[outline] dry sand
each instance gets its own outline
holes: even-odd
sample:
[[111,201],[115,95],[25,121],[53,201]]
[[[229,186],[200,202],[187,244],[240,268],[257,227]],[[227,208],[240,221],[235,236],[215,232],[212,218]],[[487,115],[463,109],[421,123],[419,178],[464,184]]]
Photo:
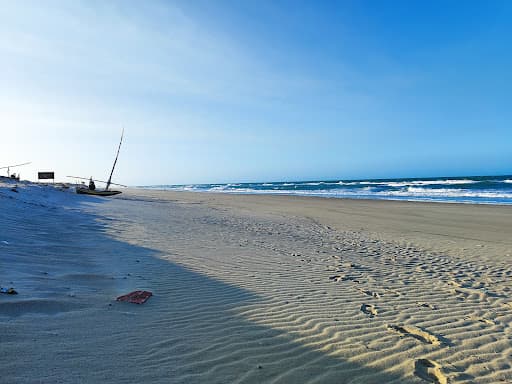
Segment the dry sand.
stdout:
[[[346,200],[272,196],[204,194],[130,190],[113,199],[96,199],[27,186],[16,193],[0,185],[0,286],[13,286],[20,295],[0,295],[0,382],[5,383],[119,383],[426,383],[512,383],[512,266],[512,207]],[[137,289],[150,289],[155,295],[142,305],[115,302],[115,296]]]

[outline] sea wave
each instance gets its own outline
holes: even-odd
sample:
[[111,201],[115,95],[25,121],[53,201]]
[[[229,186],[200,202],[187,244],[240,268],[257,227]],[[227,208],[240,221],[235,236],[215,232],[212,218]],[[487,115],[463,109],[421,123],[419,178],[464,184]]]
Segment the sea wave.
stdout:
[[402,187],[418,185],[454,185],[475,184],[481,182],[477,180],[463,179],[455,180],[414,180],[406,181],[408,180],[400,181],[368,181],[346,182],[341,181],[337,183],[341,185],[372,185],[381,186],[398,187]]
[[417,179],[359,180],[279,182],[250,183],[211,184],[165,185],[146,187],[153,189],[162,189],[178,191],[224,193],[241,194],[272,194],[342,198],[403,200],[424,201],[457,202],[512,204],[512,178],[508,176],[500,177],[485,177],[463,178]]
[[314,190],[287,190],[265,189],[242,188],[232,189],[220,189],[215,187],[205,190],[207,192],[214,192],[221,191],[234,194],[274,194],[293,195],[316,196],[331,196],[329,197],[358,196],[370,197],[373,195],[377,196],[416,197],[447,197],[454,198],[458,197],[475,198],[485,198],[512,199],[512,193],[497,192],[489,191],[472,191],[461,189],[450,188],[440,189],[432,189],[417,187],[410,187],[405,189],[382,191],[376,191],[371,187],[367,187],[351,190],[332,189]]
[[408,195],[430,197],[428,196],[439,197],[456,197],[479,198],[489,198],[512,199],[512,193],[499,192],[495,191],[488,191],[482,190],[478,191],[461,189],[448,188],[442,189],[433,189],[414,187],[410,187],[404,190],[379,192],[375,194],[391,196],[406,196]]

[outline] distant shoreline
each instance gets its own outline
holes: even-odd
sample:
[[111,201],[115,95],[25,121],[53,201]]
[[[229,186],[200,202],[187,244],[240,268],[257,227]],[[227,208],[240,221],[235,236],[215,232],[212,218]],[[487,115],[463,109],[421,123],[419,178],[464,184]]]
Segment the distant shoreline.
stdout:
[[[121,197],[128,198],[135,197],[148,199],[181,201],[185,203],[199,203],[221,208],[234,209],[262,213],[307,216],[339,229],[358,230],[362,228],[366,231],[375,232],[391,241],[400,239],[422,245],[429,248],[435,247],[442,251],[448,250],[453,253],[458,249],[453,243],[454,239],[463,239],[468,248],[473,244],[474,250],[479,251],[477,245],[486,244],[487,250],[493,249],[493,254],[512,254],[512,206],[492,204],[471,204],[363,199],[327,199],[322,197],[304,196],[211,193],[153,190],[129,188]],[[466,257],[470,252],[462,252]]]
[[364,197],[344,197],[328,196],[308,195],[306,194],[302,195],[282,193],[261,193],[239,192],[227,192],[205,191],[194,191],[178,190],[160,189],[151,187],[137,186],[128,188],[138,190],[152,190],[181,193],[188,193],[226,195],[243,195],[272,196],[295,197],[300,198],[346,200],[377,202],[396,202],[418,204],[439,204],[443,205],[447,204],[458,205],[470,205],[511,206],[512,203],[482,202],[480,203],[468,201],[456,201],[434,200],[414,200],[386,198],[380,198],[380,199]]
[[349,180],[336,180],[284,182],[242,183],[170,185],[139,186],[139,188],[154,190],[160,190],[238,194],[279,195],[308,196],[331,198],[382,200],[456,203],[512,205],[512,176],[504,176],[487,176],[393,179]]

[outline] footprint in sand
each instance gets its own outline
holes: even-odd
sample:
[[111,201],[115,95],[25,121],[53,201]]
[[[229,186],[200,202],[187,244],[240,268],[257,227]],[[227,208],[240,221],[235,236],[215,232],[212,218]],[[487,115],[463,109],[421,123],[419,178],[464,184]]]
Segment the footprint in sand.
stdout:
[[451,280],[447,282],[447,285],[450,287],[455,287],[457,288],[462,287],[462,284],[457,281],[453,280]]
[[428,332],[416,327],[404,325],[400,326],[401,325],[387,325],[387,329],[406,335],[411,336],[423,342],[437,346],[441,345],[441,341],[436,336],[431,334]]
[[428,308],[432,310],[436,310],[437,308],[436,306],[429,303],[422,302],[418,302],[417,305],[420,307]]
[[474,320],[478,321],[487,325],[496,325],[496,322],[492,320],[485,318],[471,318]]
[[485,300],[489,297],[497,297],[498,295],[492,292],[487,291],[473,288],[469,288],[461,287],[462,288],[457,288],[453,289],[453,293],[457,295],[463,300],[465,300],[475,296],[477,296],[479,300]]
[[376,308],[373,304],[362,304],[360,310],[364,313],[368,315],[370,315],[370,317],[372,317],[376,316],[378,312]]
[[379,293],[374,291],[361,289],[358,289],[360,292],[368,296],[370,296],[379,299],[381,297]]
[[436,362],[432,360],[426,359],[419,359],[415,361],[415,369],[414,373],[419,377],[425,380],[436,383],[441,384],[448,384],[448,379],[446,375],[442,371],[442,366]]
[[488,319],[482,318],[477,320],[480,322],[488,325],[495,325],[497,324],[493,321]]

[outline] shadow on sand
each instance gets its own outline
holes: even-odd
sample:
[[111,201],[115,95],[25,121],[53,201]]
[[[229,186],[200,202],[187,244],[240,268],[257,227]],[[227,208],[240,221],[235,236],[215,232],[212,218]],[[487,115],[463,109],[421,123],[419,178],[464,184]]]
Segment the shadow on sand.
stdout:
[[[29,208],[32,213],[28,218],[23,207],[2,207],[9,209],[9,219],[2,217],[3,235],[14,246],[2,249],[1,280],[12,278],[22,293],[10,303],[1,297],[0,305],[18,306],[20,310],[16,315],[4,313],[0,327],[0,344],[4,358],[0,365],[3,382],[36,382],[181,383],[408,383],[400,376],[333,357],[295,341],[293,336],[278,330],[253,323],[236,314],[236,309],[260,301],[259,297],[250,292],[194,272],[159,257],[158,251],[117,240],[108,235],[104,222],[112,219],[96,215],[82,203],[51,211],[44,207]],[[155,295],[142,306],[115,302],[113,298],[132,289],[150,289]],[[22,309],[23,301],[42,300],[37,308]],[[46,311],[44,300],[53,301],[52,312]],[[103,200],[80,199],[98,204]],[[72,212],[81,207],[81,213]]]

